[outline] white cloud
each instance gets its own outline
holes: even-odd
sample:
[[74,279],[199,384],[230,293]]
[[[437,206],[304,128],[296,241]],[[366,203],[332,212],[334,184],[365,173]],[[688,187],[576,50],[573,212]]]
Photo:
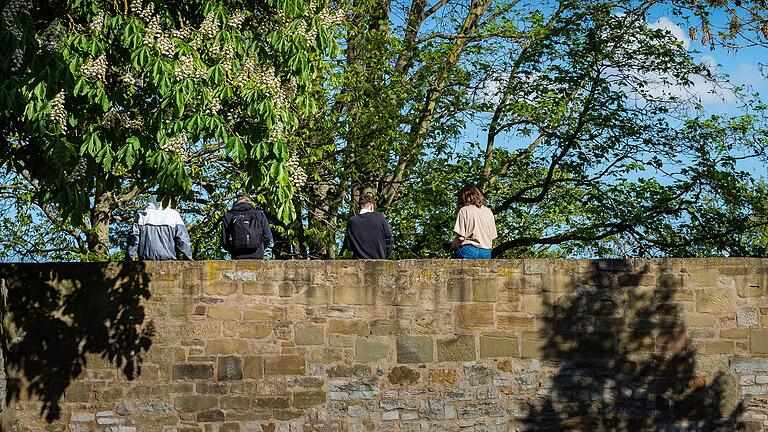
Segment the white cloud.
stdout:
[[660,29],[665,30],[672,34],[676,39],[683,43],[686,49],[690,46],[691,40],[683,29],[669,18],[667,16],[663,16],[654,23],[648,24],[648,27],[652,29]]

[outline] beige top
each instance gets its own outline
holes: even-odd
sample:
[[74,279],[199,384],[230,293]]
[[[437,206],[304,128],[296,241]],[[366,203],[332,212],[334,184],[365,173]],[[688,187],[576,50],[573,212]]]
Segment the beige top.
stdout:
[[485,249],[491,249],[493,240],[498,237],[493,213],[488,207],[484,206],[479,208],[473,205],[463,206],[459,211],[454,228],[454,232],[459,236],[463,238],[462,245],[470,245]]

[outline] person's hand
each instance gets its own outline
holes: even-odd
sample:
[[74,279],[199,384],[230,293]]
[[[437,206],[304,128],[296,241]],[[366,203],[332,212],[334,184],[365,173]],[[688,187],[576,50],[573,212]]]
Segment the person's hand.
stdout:
[[450,246],[451,250],[456,250],[460,248],[464,239],[463,237],[457,236],[456,236],[452,242]]

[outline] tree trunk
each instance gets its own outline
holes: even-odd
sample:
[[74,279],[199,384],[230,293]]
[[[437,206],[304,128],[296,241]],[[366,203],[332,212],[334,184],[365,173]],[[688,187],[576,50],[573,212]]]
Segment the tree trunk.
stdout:
[[96,194],[90,216],[91,228],[87,234],[87,239],[89,252],[93,254],[104,255],[108,255],[110,246],[109,235],[109,227],[112,210],[112,195],[108,192],[101,191],[100,185],[97,185]]

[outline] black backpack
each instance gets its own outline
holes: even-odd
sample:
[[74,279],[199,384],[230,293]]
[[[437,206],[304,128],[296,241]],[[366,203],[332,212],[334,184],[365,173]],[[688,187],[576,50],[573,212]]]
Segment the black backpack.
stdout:
[[228,215],[224,218],[225,229],[224,248],[229,251],[246,250],[258,249],[262,242],[262,227],[257,216],[258,210],[251,209],[245,210],[230,210]]

